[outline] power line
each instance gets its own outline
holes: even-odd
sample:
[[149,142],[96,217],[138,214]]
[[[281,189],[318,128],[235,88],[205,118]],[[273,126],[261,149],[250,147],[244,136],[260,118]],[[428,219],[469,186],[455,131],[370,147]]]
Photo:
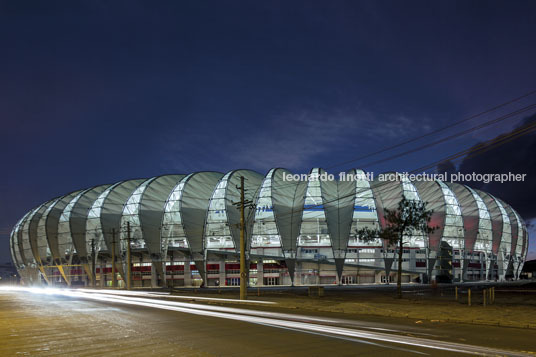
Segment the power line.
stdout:
[[386,147],[377,151],[337,164],[327,167],[328,169],[344,165],[351,163],[394,149],[419,140],[421,139],[438,133],[474,119],[481,116],[492,112],[503,107],[521,100],[530,96],[536,93],[536,89],[523,95],[510,100],[489,109],[453,123],[425,134],[415,137],[394,145]]
[[536,104],[532,104],[519,110],[505,115],[498,118],[493,119],[481,124],[454,134],[448,136],[427,144],[422,145],[416,148],[411,149],[401,153],[391,156],[387,158],[377,160],[363,165],[364,167],[371,166],[388,161],[434,146],[459,137],[491,125],[496,124],[507,119],[517,115],[531,110],[536,108]]
[[[488,143],[486,146],[482,145],[463,150],[427,165],[421,167],[408,172],[411,173],[423,172],[423,171],[433,167],[442,162],[459,158],[472,153],[474,156],[511,141],[517,138],[530,133],[536,130],[536,122],[528,126],[519,128],[512,132],[503,136],[496,138]],[[354,196],[358,193],[357,190],[355,193],[337,198],[331,201],[323,202],[321,205],[311,206],[311,208],[318,207],[325,204],[337,202],[338,200]],[[378,189],[392,182],[393,181],[387,181],[379,184],[373,189]],[[363,192],[367,191],[372,188],[367,188],[358,192]],[[382,193],[387,193],[394,189],[390,189],[389,191],[381,192]],[[284,217],[284,215],[276,218],[278,219]]]
[[[427,148],[450,140],[455,139],[461,135],[467,134],[483,128],[511,118],[536,108],[536,104],[531,104],[515,111],[505,114],[468,129],[462,131],[455,134],[450,135],[446,137],[410,150],[397,154],[392,155],[369,163],[362,166],[370,166],[395,159]],[[536,93],[536,90],[525,95],[488,110],[482,113],[487,113],[508,104],[515,102],[515,101],[526,97],[532,94]],[[299,184],[299,182],[288,183],[287,187],[295,186]],[[374,153],[361,156],[360,159],[376,155]],[[472,119],[480,114],[478,114],[470,118],[457,122],[458,123]],[[409,141],[416,141],[424,136],[420,136]],[[456,122],[449,127],[457,125]],[[339,164],[331,167],[341,166]],[[279,186],[279,188],[283,188],[286,186]],[[438,129],[438,131],[442,131],[444,129]],[[401,144],[394,146],[402,146]]]

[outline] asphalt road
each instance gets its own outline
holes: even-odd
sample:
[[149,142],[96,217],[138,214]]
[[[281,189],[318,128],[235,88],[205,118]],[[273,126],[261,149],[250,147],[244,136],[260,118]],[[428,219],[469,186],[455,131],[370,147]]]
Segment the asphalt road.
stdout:
[[268,303],[252,307],[231,301],[194,303],[146,293],[119,296],[97,292],[63,291],[18,291],[0,290],[0,356],[30,355],[101,356],[139,355],[176,356],[348,356],[395,356],[416,355],[451,356],[456,354],[529,355],[526,351],[536,351],[535,330],[426,322],[417,322],[409,319],[361,317],[330,314],[291,313]]

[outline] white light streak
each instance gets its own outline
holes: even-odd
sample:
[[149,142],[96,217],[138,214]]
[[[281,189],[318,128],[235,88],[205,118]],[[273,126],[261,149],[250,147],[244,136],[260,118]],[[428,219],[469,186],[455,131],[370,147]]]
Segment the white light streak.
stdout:
[[[95,292],[89,292],[84,289],[77,290],[48,288],[33,288],[1,286],[0,291],[21,291],[37,294],[58,295],[104,302],[148,307],[197,315],[201,316],[221,318],[280,328],[290,329],[302,332],[318,334],[329,337],[347,337],[420,347],[432,349],[477,355],[531,356],[530,353],[514,352],[478,346],[433,340],[424,338],[398,335],[381,332],[361,330],[350,328],[327,325],[324,323],[336,323],[342,321],[335,319],[326,319],[317,317],[257,311],[243,309],[159,300],[136,297],[122,296],[101,291]],[[391,348],[393,347],[384,345],[383,347]],[[417,353],[421,352],[411,351]]]

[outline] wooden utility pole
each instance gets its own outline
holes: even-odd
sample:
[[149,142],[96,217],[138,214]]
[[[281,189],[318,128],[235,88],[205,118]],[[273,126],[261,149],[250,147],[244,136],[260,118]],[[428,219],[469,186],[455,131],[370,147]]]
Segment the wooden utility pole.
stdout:
[[91,255],[92,263],[92,271],[91,269],[92,275],[92,287],[95,288],[96,286],[96,261],[95,250],[96,252],[95,245],[95,240],[93,239],[91,239],[91,247],[92,251]]
[[246,271],[245,246],[245,205],[244,182],[244,178],[245,177],[241,176],[240,197],[240,300],[247,300],[246,280],[247,276]]
[[112,229],[112,287],[115,288],[117,287],[117,283],[116,268],[115,263],[116,257],[115,253],[116,239],[116,233],[115,229]]
[[130,222],[127,221],[127,254],[126,258],[127,262],[127,279],[126,286],[127,290],[131,290],[132,280],[132,272],[131,268],[132,264],[131,255],[131,237]]

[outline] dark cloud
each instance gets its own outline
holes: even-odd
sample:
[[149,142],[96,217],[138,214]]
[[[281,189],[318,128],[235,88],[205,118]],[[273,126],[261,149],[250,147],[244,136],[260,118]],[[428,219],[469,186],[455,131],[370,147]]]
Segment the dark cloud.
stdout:
[[453,174],[457,172],[456,166],[449,160],[442,162],[437,165],[436,172],[439,174],[447,173],[449,175]]
[[[499,146],[494,147],[492,143],[495,139],[507,137],[510,133],[503,134],[487,142],[475,145],[473,148],[481,146],[489,149],[480,154],[465,158],[460,165],[459,172],[467,174],[476,173],[511,173],[527,174],[523,182],[508,182],[504,183],[496,182],[485,183],[481,182],[471,182],[469,186],[489,192],[505,201],[513,207],[527,220],[536,217],[536,179],[536,132],[533,131]],[[536,123],[536,115],[532,115],[524,120],[520,127],[513,129],[526,128]]]

